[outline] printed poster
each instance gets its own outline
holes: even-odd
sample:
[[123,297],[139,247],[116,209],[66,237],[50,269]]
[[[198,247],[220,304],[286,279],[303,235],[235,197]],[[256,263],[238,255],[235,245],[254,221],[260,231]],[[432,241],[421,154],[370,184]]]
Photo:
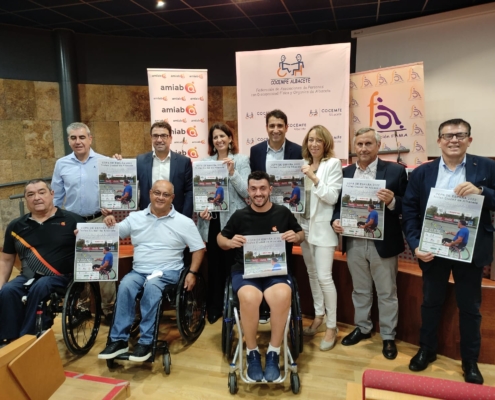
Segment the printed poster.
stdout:
[[267,172],[270,177],[270,182],[273,188],[272,190],[271,201],[276,204],[282,205],[288,208],[294,213],[304,213],[305,208],[304,175],[300,170],[304,164],[304,160],[284,160],[282,161],[266,161]]
[[287,274],[287,265],[286,242],[281,238],[282,234],[269,234],[265,235],[250,235],[244,236],[247,241],[243,246],[244,254],[244,273],[243,277],[245,279]]
[[137,210],[137,176],[136,159],[126,159],[118,160],[114,159],[98,158],[99,187],[100,207],[113,210]]
[[193,163],[193,192],[194,212],[201,212],[207,207],[210,211],[223,212],[227,212],[229,208],[228,179],[229,174],[227,164],[222,161],[197,161]]

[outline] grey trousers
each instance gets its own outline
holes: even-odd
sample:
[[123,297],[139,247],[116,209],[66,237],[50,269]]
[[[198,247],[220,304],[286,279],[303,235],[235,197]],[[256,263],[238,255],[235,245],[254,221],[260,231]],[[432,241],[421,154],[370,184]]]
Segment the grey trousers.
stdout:
[[347,261],[353,284],[353,291],[352,298],[355,310],[355,325],[360,328],[362,333],[369,333],[373,327],[370,314],[373,298],[373,282],[377,292],[379,315],[380,334],[383,340],[394,340],[396,332],[395,331],[398,319],[398,304],[396,280],[398,269],[398,256],[387,258],[381,258],[378,254],[372,240],[353,238],[347,238]]

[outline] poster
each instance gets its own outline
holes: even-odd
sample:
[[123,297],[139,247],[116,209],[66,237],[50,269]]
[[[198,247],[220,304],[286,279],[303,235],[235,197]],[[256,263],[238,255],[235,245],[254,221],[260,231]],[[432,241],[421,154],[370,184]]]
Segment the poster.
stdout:
[[222,161],[197,161],[193,163],[193,192],[194,212],[202,212],[207,206],[210,211],[225,212],[229,212],[228,176],[229,176],[227,164]]
[[74,276],[75,281],[118,281],[119,239],[118,226],[108,227],[103,223],[77,223],[78,233],[76,237],[75,255]]
[[271,197],[271,201],[276,204],[282,205],[288,208],[294,213],[304,213],[305,208],[304,175],[300,170],[304,164],[304,160],[285,160],[281,161],[266,161],[267,172],[270,177],[270,182],[273,186]]
[[136,159],[124,159],[120,160],[103,158],[98,159],[99,192],[100,208],[104,208],[114,210],[137,210],[137,176]]
[[282,234],[268,234],[266,235],[250,235],[244,236],[247,240],[243,247],[244,253],[244,273],[243,278],[247,279],[277,275],[287,275],[287,265],[286,242],[281,238]]

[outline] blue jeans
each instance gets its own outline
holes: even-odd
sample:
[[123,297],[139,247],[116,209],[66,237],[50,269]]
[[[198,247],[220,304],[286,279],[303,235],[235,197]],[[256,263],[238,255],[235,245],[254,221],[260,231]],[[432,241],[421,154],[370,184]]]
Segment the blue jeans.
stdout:
[[163,275],[150,280],[146,280],[147,274],[142,274],[132,270],[122,280],[119,286],[115,311],[114,323],[111,329],[110,336],[111,342],[121,340],[128,342],[129,336],[129,331],[135,317],[135,311],[136,297],[140,290],[144,287],[143,295],[140,301],[141,320],[140,325],[140,336],[139,343],[145,345],[150,345],[153,340],[153,336],[158,304],[161,298],[165,286],[177,284],[180,276],[180,270],[163,271]]

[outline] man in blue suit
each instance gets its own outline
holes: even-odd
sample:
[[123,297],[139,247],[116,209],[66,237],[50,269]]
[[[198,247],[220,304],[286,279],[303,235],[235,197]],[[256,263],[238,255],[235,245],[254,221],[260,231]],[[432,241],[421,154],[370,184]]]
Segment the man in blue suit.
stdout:
[[192,219],[193,207],[192,168],[190,159],[184,156],[170,150],[170,146],[172,142],[171,127],[168,122],[158,121],[151,126],[150,132],[152,143],[154,150],[148,153],[142,154],[137,157],[137,178],[139,182],[140,195],[139,206],[141,210],[145,209],[150,203],[150,190],[154,182],[158,180],[168,180],[174,185],[175,193],[175,197],[173,201],[174,208],[179,212]]
[[285,113],[277,109],[266,113],[266,128],[268,135],[268,139],[250,148],[250,159],[251,171],[261,171],[266,172],[266,161],[275,160],[298,160],[302,159],[302,150],[301,146],[286,139],[286,135],[288,127],[287,117]]
[[[355,132],[354,145],[357,156],[357,162],[343,169],[343,177],[354,179],[374,179],[386,181],[385,188],[378,190],[376,195],[384,204],[384,240],[369,240],[361,238],[342,237],[343,253],[347,252],[347,263],[352,278],[353,288],[352,298],[355,311],[355,320],[356,328],[342,340],[342,345],[347,346],[355,345],[364,339],[370,338],[373,325],[370,315],[373,298],[373,282],[376,288],[378,301],[380,333],[383,341],[382,355],[386,358],[392,360],[396,358],[398,353],[395,341],[396,329],[398,318],[398,304],[396,278],[398,269],[398,255],[404,251],[404,244],[399,217],[402,211],[402,198],[407,188],[407,176],[404,166],[395,163],[384,161],[378,158],[378,154],[381,144],[381,136],[369,127],[365,127]],[[335,208],[331,223],[335,233],[343,233],[344,230],[340,223],[341,213],[341,199],[339,198]],[[378,220],[376,211],[374,222]]]
[[[481,315],[479,311],[481,304],[481,288],[483,267],[490,264],[493,258],[493,229],[489,212],[495,210],[495,162],[487,158],[467,154],[467,149],[472,141],[470,124],[462,119],[452,119],[440,124],[437,142],[443,156],[430,163],[423,164],[415,169],[410,176],[409,183],[403,202],[403,227],[409,246],[419,260],[419,265],[423,273],[423,302],[421,308],[422,324],[420,332],[420,350],[410,361],[409,369],[413,371],[421,371],[427,368],[428,364],[436,360],[438,326],[440,322],[450,274],[454,276],[456,297],[459,314],[461,358],[465,382],[483,384],[483,378],[477,365],[481,342]],[[484,195],[484,201],[475,244],[472,263],[468,264],[463,262],[438,257],[419,250],[419,243],[423,220],[430,191],[433,187],[443,189],[451,189],[457,195],[462,197],[471,194]]]

